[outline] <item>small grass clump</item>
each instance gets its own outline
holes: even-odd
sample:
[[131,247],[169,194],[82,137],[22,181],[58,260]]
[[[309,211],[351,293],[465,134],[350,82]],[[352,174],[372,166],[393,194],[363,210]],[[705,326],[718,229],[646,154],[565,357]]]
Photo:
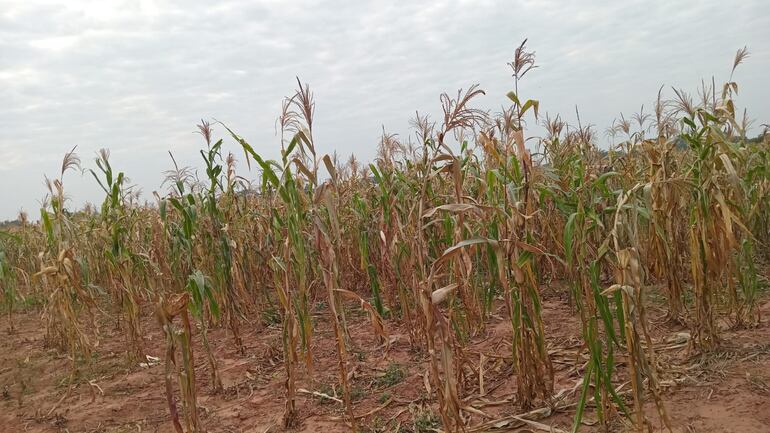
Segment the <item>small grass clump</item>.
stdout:
[[437,431],[437,430],[441,424],[438,416],[429,409],[421,409],[415,416],[413,420],[414,432],[417,433],[424,433]]
[[279,324],[281,323],[281,318],[279,313],[277,309],[271,306],[271,307],[264,309],[261,313],[261,321],[263,325],[267,327]]
[[383,374],[377,377],[373,382],[373,386],[380,388],[386,388],[391,387],[403,381],[406,376],[406,372],[404,368],[400,365],[396,363],[390,363]]

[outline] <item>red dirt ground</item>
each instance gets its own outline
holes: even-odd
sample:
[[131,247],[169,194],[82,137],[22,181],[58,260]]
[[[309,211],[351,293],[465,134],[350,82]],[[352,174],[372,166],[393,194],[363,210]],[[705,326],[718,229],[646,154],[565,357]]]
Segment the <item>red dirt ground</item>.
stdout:
[[[85,366],[68,394],[69,362],[66,357],[43,345],[44,331],[39,312],[29,311],[15,316],[16,332],[7,334],[8,318],[0,319],[0,432],[79,432],[98,433],[139,432],[173,432],[164,393],[164,361],[147,368],[126,362],[124,339],[113,323],[102,323],[100,344],[91,366]],[[649,312],[659,357],[669,367],[661,372],[664,402],[675,432],[770,432],[770,335],[766,318],[757,329],[723,330],[724,342],[720,350],[704,356],[688,357],[685,331],[664,323],[654,308]],[[246,356],[239,355],[225,329],[212,329],[210,336],[226,390],[218,395],[211,392],[206,362],[198,341],[195,350],[200,412],[204,428],[211,433],[283,431],[280,425],[283,408],[284,378],[279,329],[253,325],[251,333],[245,323],[242,330]],[[360,419],[360,430],[369,432],[414,431],[414,419],[426,419],[425,412],[438,413],[428,397],[423,376],[428,372],[425,355],[410,349],[406,330],[390,323],[391,344],[386,351],[375,338],[364,315],[350,315],[349,324],[357,350],[351,356],[350,366],[356,415],[371,414]],[[484,397],[479,397],[478,374],[469,370],[466,379],[467,402],[487,416],[469,413],[469,426],[523,412],[511,399],[515,392],[515,378],[511,375],[509,329],[504,310],[499,310],[482,334],[473,338],[464,354],[476,370],[484,352]],[[586,357],[579,353],[579,323],[560,296],[552,293],[544,302],[544,317],[556,378],[555,391],[567,390],[556,410],[540,410],[538,423],[569,431],[582,371]],[[325,319],[326,310],[317,311],[313,376],[303,372],[297,387],[331,394],[337,379],[337,362],[333,333]],[[351,430],[336,418],[342,415],[342,404],[301,393],[297,400],[302,422],[294,431],[335,433]],[[161,330],[148,312],[144,324],[149,355],[163,358],[165,341]],[[389,364],[397,363],[406,376],[391,387],[383,377]],[[512,421],[499,424],[499,431],[537,431],[536,427]],[[588,410],[581,431],[600,431],[594,413]],[[652,403],[645,408],[655,431],[663,431]],[[761,306],[762,317],[770,317],[770,301]],[[611,431],[626,431],[626,426],[616,422]]]

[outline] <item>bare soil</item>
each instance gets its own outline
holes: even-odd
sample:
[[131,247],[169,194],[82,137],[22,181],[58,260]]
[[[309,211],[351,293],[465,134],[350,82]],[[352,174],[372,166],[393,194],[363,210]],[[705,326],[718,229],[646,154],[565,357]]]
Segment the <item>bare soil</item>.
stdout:
[[[173,432],[164,393],[164,335],[148,310],[145,314],[144,327],[148,354],[162,359],[149,367],[127,362],[123,334],[110,322],[100,323],[100,343],[91,363],[83,363],[77,378],[70,384],[70,361],[55,349],[46,347],[39,311],[27,311],[13,317],[16,330],[10,334],[7,316],[0,320],[0,432]],[[663,312],[651,307],[648,313],[660,363],[667,366],[661,373],[665,406],[675,432],[770,432],[770,334],[766,317],[770,316],[770,302],[761,304],[763,322],[756,328],[733,329],[723,324],[723,343],[717,351],[695,357],[688,350],[686,329],[663,321]],[[212,433],[282,431],[281,420],[284,404],[284,376],[279,328],[244,324],[242,331],[246,355],[240,355],[226,329],[212,329],[210,339],[219,362],[225,392],[212,393],[205,357],[196,336],[196,372],[201,420],[206,430]],[[350,365],[354,401],[361,431],[412,431],[439,427],[436,406],[428,396],[426,355],[410,348],[407,329],[389,321],[390,344],[386,347],[375,337],[365,316],[350,313],[349,324],[355,346]],[[473,369],[465,372],[465,403],[477,409],[467,413],[470,426],[500,418],[499,427],[511,431],[537,431],[537,427],[516,421],[509,416],[528,412],[515,404],[515,378],[510,361],[510,324],[501,308],[482,333],[472,338],[464,355]],[[544,403],[529,418],[558,429],[570,429],[586,356],[580,346],[580,325],[560,293],[545,290],[544,317],[556,377],[554,391],[562,396],[554,410]],[[312,372],[302,369],[298,404],[302,423],[292,431],[335,433],[351,430],[341,420],[343,404],[309,394],[313,391],[333,396],[338,373],[334,336],[324,309],[317,310]],[[591,408],[586,413],[581,431],[602,431]],[[654,431],[664,431],[653,403],[645,406]],[[613,432],[628,430],[619,420],[610,427]],[[479,370],[483,371],[483,396],[480,391]],[[618,372],[623,376],[623,362],[620,358]]]

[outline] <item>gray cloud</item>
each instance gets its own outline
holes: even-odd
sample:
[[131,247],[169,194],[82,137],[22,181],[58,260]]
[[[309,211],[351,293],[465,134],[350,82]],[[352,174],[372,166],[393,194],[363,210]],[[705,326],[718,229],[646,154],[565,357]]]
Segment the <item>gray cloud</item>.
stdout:
[[[270,158],[278,155],[274,125],[282,97],[295,88],[295,74],[311,84],[317,100],[316,137],[322,152],[355,153],[361,159],[371,159],[383,125],[388,131],[408,135],[408,120],[416,110],[438,115],[438,94],[479,82],[488,95],[479,102],[493,111],[502,104],[512,84],[506,64],[518,43],[527,36],[541,66],[522,83],[525,96],[541,99],[541,109],[573,119],[576,104],[583,120],[605,128],[621,112],[630,113],[651,102],[661,84],[694,89],[702,78],[726,79],[735,50],[747,44],[753,55],[735,76],[742,89],[738,102],[755,118],[770,121],[770,99],[765,76],[770,67],[770,5],[760,0],[726,3],[716,0],[671,2],[655,1],[436,1],[432,2],[130,1],[56,1],[0,0],[0,149],[0,219],[11,218],[20,207],[35,215],[43,191],[42,174],[55,175],[62,155],[76,144],[86,166],[98,148],[111,148],[114,164],[143,188],[146,196],[160,185],[163,170],[170,166],[169,149],[183,164],[197,164],[200,137],[191,134],[199,118],[215,118],[226,122]],[[74,205],[102,200],[93,180],[71,172],[64,181]]]

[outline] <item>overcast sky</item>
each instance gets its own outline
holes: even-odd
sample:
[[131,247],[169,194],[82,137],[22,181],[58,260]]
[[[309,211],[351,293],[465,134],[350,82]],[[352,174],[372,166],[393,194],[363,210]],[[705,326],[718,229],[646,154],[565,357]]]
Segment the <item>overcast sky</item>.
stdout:
[[[770,121],[770,4],[767,0],[629,1],[436,1],[432,2],[176,1],[62,1],[0,0],[0,220],[13,218],[22,207],[35,219],[44,193],[43,175],[56,176],[63,154],[76,145],[85,167],[94,167],[93,159],[98,148],[110,148],[113,165],[141,187],[147,200],[160,186],[162,171],[170,167],[169,149],[182,164],[198,164],[201,136],[191,134],[200,118],[223,120],[268,158],[278,156],[275,123],[282,98],[295,88],[295,75],[311,85],[316,97],[316,140],[321,152],[355,153],[362,160],[372,159],[381,130],[409,135],[408,121],[416,111],[439,114],[439,94],[477,83],[488,93],[476,102],[483,108],[498,110],[513,83],[507,66],[519,41],[529,37],[529,47],[537,52],[538,68],[528,75],[520,89],[523,96],[540,99],[542,112],[559,113],[572,122],[577,104],[583,121],[604,130],[620,112],[631,113],[652,102],[661,84],[695,90],[701,78],[726,80],[736,50],[747,44],[752,55],[735,76],[741,87],[738,103],[762,123]],[[74,206],[103,200],[91,175],[69,172],[64,184]]]

